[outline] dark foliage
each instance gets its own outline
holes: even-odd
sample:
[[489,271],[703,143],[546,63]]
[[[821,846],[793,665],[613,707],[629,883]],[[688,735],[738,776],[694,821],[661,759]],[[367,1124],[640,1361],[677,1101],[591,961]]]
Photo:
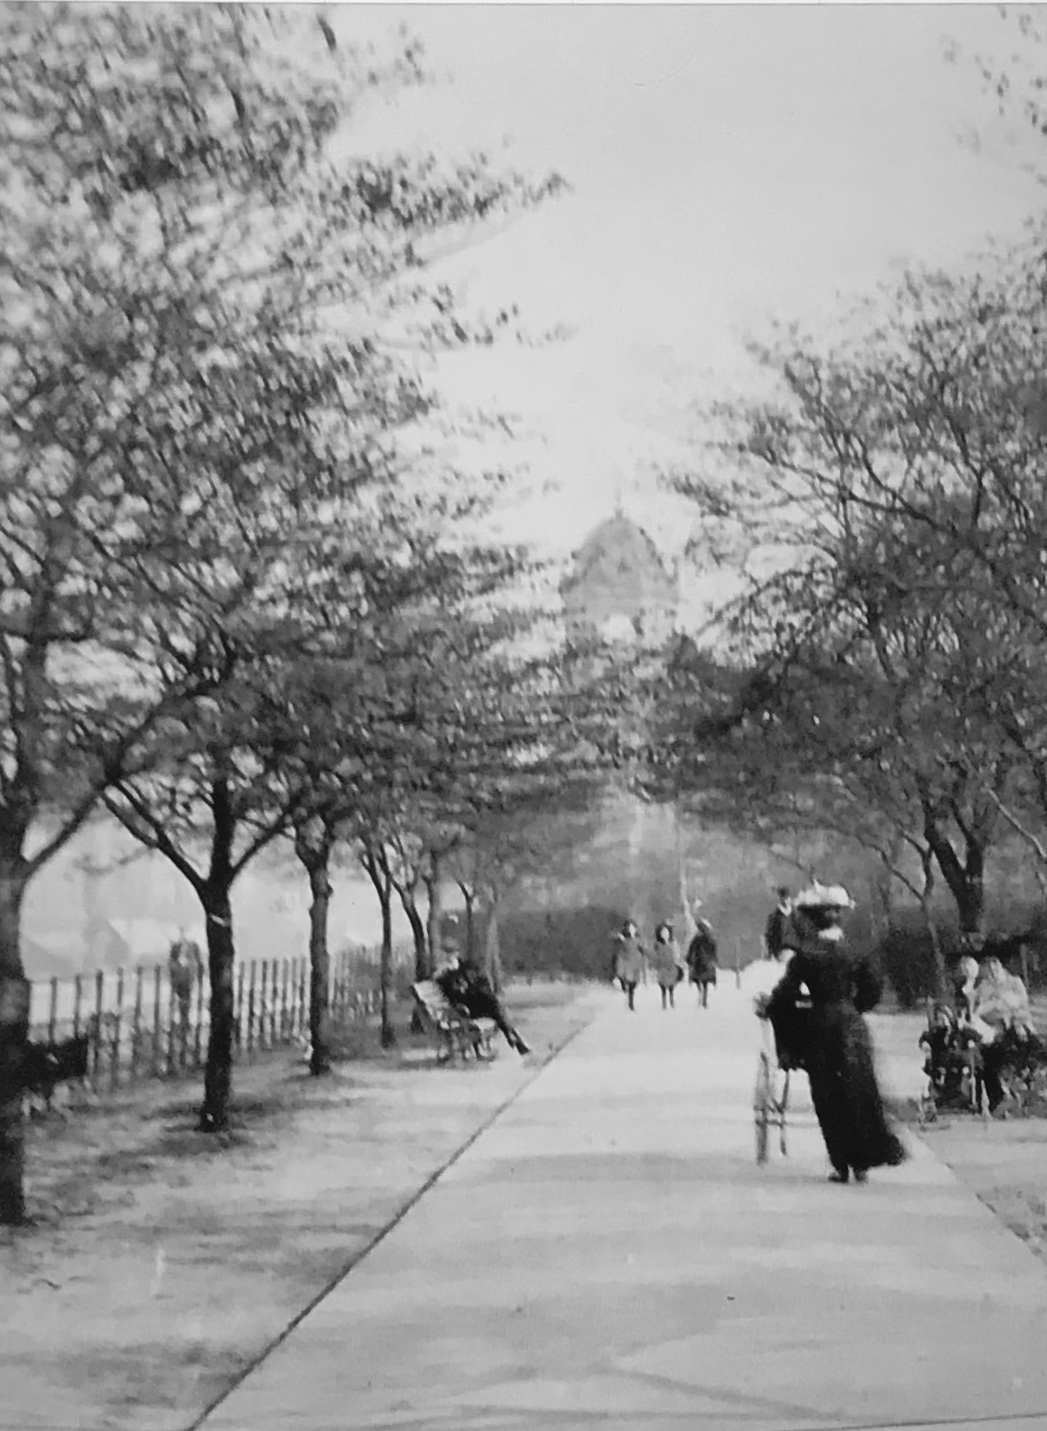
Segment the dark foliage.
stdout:
[[[890,930],[877,949],[886,976],[902,1007],[913,1008],[926,998],[937,998],[934,956],[930,937],[920,912],[915,909],[897,909],[892,917]],[[997,927],[988,933],[978,957],[996,956],[1014,973],[1026,978],[1031,992],[1047,987],[1047,924],[1040,909],[1023,903],[1015,903],[1008,908],[1006,918],[1007,930],[1003,930],[1004,918],[1001,914]],[[953,968],[962,954],[957,923],[943,918],[939,923],[938,934],[948,968]]]
[[588,906],[579,908],[517,911],[503,915],[500,922],[501,956],[505,973],[510,976],[562,974],[606,980],[609,972],[611,941],[626,916],[625,911],[605,906]]

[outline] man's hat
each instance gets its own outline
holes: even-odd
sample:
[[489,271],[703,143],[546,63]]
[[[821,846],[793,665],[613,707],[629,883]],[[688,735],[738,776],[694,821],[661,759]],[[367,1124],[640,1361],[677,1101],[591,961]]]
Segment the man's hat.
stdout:
[[853,909],[856,905],[843,885],[825,886],[816,882],[796,896],[794,907],[798,909]]

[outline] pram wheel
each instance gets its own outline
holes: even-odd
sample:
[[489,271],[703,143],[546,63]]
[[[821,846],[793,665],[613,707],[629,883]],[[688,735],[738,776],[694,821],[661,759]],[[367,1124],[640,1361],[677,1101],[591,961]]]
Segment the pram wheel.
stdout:
[[785,1072],[781,1098],[776,1097],[775,1084],[775,1072],[770,1055],[765,1051],[760,1054],[754,1098],[755,1147],[757,1164],[762,1165],[767,1162],[769,1153],[769,1134],[772,1126],[778,1128],[780,1152],[783,1156],[787,1155],[786,1130],[786,1116],[789,1086],[789,1072]]
[[758,1165],[766,1164],[768,1157],[770,1106],[772,1098],[771,1074],[769,1060],[766,1054],[761,1054],[758,1067],[756,1087],[754,1095],[755,1143],[756,1161]]

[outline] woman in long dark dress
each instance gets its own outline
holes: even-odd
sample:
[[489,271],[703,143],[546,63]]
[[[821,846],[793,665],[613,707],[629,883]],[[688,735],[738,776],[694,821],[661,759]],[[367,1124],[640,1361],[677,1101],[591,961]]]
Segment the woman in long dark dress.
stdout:
[[718,947],[710,925],[705,919],[696,916],[696,931],[688,949],[686,958],[690,974],[691,982],[699,987],[699,1007],[708,1008],[709,988],[717,983]]
[[767,1000],[766,1011],[778,1035],[779,1027],[795,1038],[797,1002],[808,1005],[803,1014],[802,1060],[809,1078],[814,1106],[833,1170],[830,1180],[845,1184],[853,1173],[856,1181],[864,1182],[869,1168],[901,1164],[907,1153],[889,1126],[876,1079],[870,1037],[863,1013],[873,1008],[882,994],[882,978],[870,959],[850,953],[842,944],[841,913],[853,905],[844,889],[815,886],[797,897],[793,911],[790,943],[796,949],[785,974]]

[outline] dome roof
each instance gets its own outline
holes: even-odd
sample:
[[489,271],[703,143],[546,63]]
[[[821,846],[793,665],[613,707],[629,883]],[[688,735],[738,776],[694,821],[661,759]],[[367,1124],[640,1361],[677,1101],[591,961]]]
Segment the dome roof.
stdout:
[[611,556],[637,570],[644,570],[660,578],[668,585],[671,581],[655,544],[645,532],[622,513],[617,513],[599,524],[589,535],[575,553],[572,565],[561,584],[562,589],[568,589],[583,581],[590,572]]

